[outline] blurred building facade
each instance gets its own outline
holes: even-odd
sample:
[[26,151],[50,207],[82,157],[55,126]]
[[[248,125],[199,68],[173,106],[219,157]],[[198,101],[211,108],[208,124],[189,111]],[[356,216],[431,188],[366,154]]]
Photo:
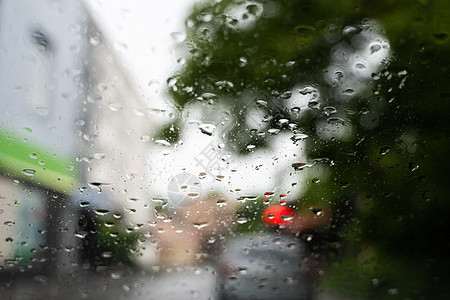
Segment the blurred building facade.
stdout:
[[56,1],[8,0],[0,2],[0,100],[2,107],[0,114],[0,218],[2,222],[0,232],[0,267],[8,268],[34,269],[36,264],[47,267],[56,264],[62,269],[77,265],[77,250],[81,244],[84,233],[77,232],[80,206],[94,210],[101,209],[104,213],[121,212],[123,221],[137,226],[146,220],[150,214],[146,196],[145,142],[150,131],[145,106],[93,19],[79,1]]

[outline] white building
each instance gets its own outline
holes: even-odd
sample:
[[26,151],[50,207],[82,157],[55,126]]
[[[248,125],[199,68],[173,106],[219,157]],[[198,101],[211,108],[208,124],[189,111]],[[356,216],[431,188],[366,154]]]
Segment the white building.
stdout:
[[[145,106],[89,14],[78,1],[60,1],[6,0],[0,2],[0,102],[2,106],[0,119],[0,216],[5,225],[0,230],[0,266],[23,267],[27,257],[36,259],[49,246],[52,259],[68,252],[70,260],[80,242],[74,235],[77,229],[79,201],[89,201],[92,209],[108,209],[122,211],[122,221],[134,224],[144,222],[151,217],[146,187],[145,142],[150,129]],[[68,265],[67,254],[65,259],[59,259],[61,265]]]

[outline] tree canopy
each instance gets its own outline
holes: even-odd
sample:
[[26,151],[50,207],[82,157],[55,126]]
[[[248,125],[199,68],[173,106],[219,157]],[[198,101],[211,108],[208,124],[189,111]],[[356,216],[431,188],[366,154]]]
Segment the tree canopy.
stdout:
[[[450,227],[447,218],[450,212],[448,169],[450,95],[448,70],[449,60],[450,2],[445,0],[390,1],[346,0],[342,1],[324,0],[261,0],[243,1],[223,0],[198,2],[186,22],[187,37],[183,49],[186,61],[181,70],[168,80],[169,91],[181,109],[192,102],[222,103],[228,106],[236,121],[229,137],[231,148],[238,153],[245,153],[246,146],[251,143],[262,148],[271,136],[255,134],[244,120],[254,106],[264,112],[266,127],[292,132],[293,138],[304,133],[308,158],[327,170],[327,178],[316,183],[299,202],[299,206],[326,204],[334,209],[333,223],[325,230],[339,238],[328,241],[326,247],[336,250],[326,253],[338,253],[338,257],[330,256],[323,287],[359,298],[381,299],[388,298],[410,299],[437,298],[450,295],[445,286],[450,268]],[[373,60],[369,57],[380,52],[387,49],[374,72],[366,75]],[[359,61],[353,59],[364,49],[369,53],[365,60]],[[307,104],[293,105],[295,96],[307,100]]]

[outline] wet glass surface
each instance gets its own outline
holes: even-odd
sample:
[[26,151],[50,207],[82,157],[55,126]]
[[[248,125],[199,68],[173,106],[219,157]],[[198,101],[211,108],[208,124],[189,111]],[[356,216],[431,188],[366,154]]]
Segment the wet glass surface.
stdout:
[[139,1],[6,1],[0,1],[0,299],[284,299],[446,299],[450,249],[447,216],[450,211],[447,179],[449,138],[447,122],[450,109],[448,84],[450,12],[448,1],[399,1],[261,0],[169,1],[162,3]]

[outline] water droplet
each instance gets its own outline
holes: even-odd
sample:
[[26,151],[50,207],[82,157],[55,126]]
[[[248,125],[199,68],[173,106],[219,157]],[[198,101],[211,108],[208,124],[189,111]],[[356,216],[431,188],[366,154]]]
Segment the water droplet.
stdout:
[[129,292],[131,289],[132,288],[128,285],[124,284],[123,286],[122,284],[122,288],[125,292]]
[[112,272],[110,276],[112,277],[110,278],[117,280],[117,279],[121,279],[122,277],[122,273],[120,272]]
[[49,113],[49,112],[48,108],[44,107],[36,107],[36,114],[39,116],[44,117],[48,115]]
[[355,69],[360,70],[366,69],[366,66],[362,63],[358,63],[355,65]]
[[248,150],[252,150],[256,148],[256,146],[252,144],[248,145],[247,145],[246,149]]
[[294,278],[289,277],[287,278],[286,278],[282,281],[287,285],[292,285],[296,283],[296,280]]
[[372,54],[380,50],[381,49],[381,45],[377,43],[373,44],[371,44],[370,47],[371,54]]
[[105,185],[110,185],[109,183],[95,182],[88,182],[88,184],[89,186],[97,188],[99,191],[100,193],[102,190],[102,186]]
[[4,224],[5,225],[10,227],[11,226],[15,224],[15,222],[13,221],[5,221]]
[[255,4],[251,4],[247,5],[246,10],[247,10],[249,14],[256,16],[260,15],[262,11],[262,7],[254,3]]
[[34,176],[36,172],[36,170],[32,169],[24,169],[23,172],[26,176]]
[[319,109],[320,107],[320,103],[319,101],[315,99],[311,99],[308,103],[308,107],[312,109]]
[[85,125],[85,121],[81,119],[77,119],[75,122],[76,125],[79,126],[84,126]]
[[390,288],[392,289],[388,289],[388,294],[391,295],[397,295],[398,293],[398,289],[394,288]]
[[[153,93],[157,93],[159,90],[161,84],[158,80],[152,79],[151,79],[148,84],[148,86],[151,92]],[[169,82],[168,83],[169,85]]]
[[172,32],[170,35],[173,41],[177,43],[181,43],[185,41],[186,37],[187,36],[183,33],[179,32]]
[[335,81],[338,83],[340,83],[344,77],[344,75],[342,71],[336,71],[335,74]]
[[74,236],[78,238],[83,239],[87,236],[87,232],[81,231],[83,232],[75,232]]
[[376,287],[378,287],[380,283],[379,279],[375,278],[373,279],[372,280],[372,284]]
[[74,251],[72,250],[75,250],[75,247],[66,246],[68,247],[64,247],[64,251],[69,252],[69,253]]
[[304,140],[309,137],[308,135],[301,133],[297,133],[293,135],[292,139],[295,141],[300,141]]
[[198,229],[201,229],[210,225],[209,224],[208,222],[196,222],[192,224],[194,225],[193,226]]
[[388,153],[389,152],[391,147],[387,145],[383,145],[385,146],[381,146],[379,152],[380,155],[384,155]]
[[268,130],[268,133],[272,135],[276,135],[276,134],[280,133],[280,129],[274,128],[272,128]]
[[95,134],[91,134],[85,133],[87,134],[83,134],[83,137],[86,141],[90,141],[95,140],[93,139],[97,136]]
[[201,95],[201,99],[207,101],[213,101],[217,99],[219,97],[215,94],[211,93],[204,93]]
[[172,77],[167,80],[167,85],[173,89],[175,91],[177,90],[176,86],[177,80],[175,77]]
[[84,201],[80,202],[80,207],[87,207],[91,204],[87,201]]
[[328,123],[332,124],[341,123],[339,124],[344,124],[346,123],[344,119],[337,117],[329,117],[327,120]]
[[199,193],[188,193],[187,196],[193,199],[197,199],[200,195]]
[[300,25],[296,27],[295,26],[294,31],[298,38],[305,39],[309,38],[315,35],[316,33],[316,31],[314,27],[307,25]]
[[114,43],[114,49],[118,51],[119,52],[123,53],[127,51],[128,49],[128,45],[124,43],[123,43],[118,42]]
[[98,209],[94,211],[97,215],[102,216],[104,216],[108,214],[109,212],[109,210],[105,209]]
[[332,114],[335,114],[337,111],[335,107],[331,106],[327,106],[323,108],[323,110],[324,114],[328,116]]
[[316,88],[309,86],[307,86],[301,89],[299,89],[299,93],[303,95],[307,95],[309,94],[316,93],[318,92]]
[[348,95],[352,95],[356,92],[354,91],[356,90],[350,88],[346,89],[343,91],[342,92],[343,94]]
[[244,224],[248,222],[248,219],[245,217],[238,217],[236,221],[238,224]]
[[291,108],[291,113],[295,115],[298,115],[300,113],[301,109],[300,107],[295,106]]
[[111,109],[109,110],[116,112],[122,110],[123,107],[122,104],[118,103],[111,103],[107,106]]
[[217,81],[215,84],[218,88],[222,90],[223,89],[230,89],[234,88],[234,84],[232,82],[228,81]]
[[248,273],[248,269],[245,267],[239,267],[237,270],[238,273],[242,275],[246,275]]
[[97,85],[97,89],[101,92],[103,92],[107,90],[108,89],[108,85],[103,83],[101,83]]
[[316,215],[318,216],[322,216],[323,214],[323,210],[319,208],[312,208],[312,212]]
[[171,145],[171,143],[165,140],[157,140],[156,139],[155,144],[163,146],[170,147]]
[[228,204],[227,200],[223,199],[218,199],[220,200],[217,200],[216,204],[221,207],[226,206]]
[[202,133],[208,135],[208,136],[212,136],[214,133],[216,127],[214,125],[210,124],[202,124],[198,127]]
[[306,168],[310,166],[305,163],[300,163],[300,162],[298,163],[293,163],[292,166],[296,171],[304,170]]
[[419,167],[419,165],[413,162],[410,162],[408,165],[409,169],[412,171],[416,171]]
[[75,33],[79,32],[81,28],[80,24],[74,24],[70,26],[70,31],[74,33]]
[[239,60],[239,66],[242,67],[246,66],[248,62],[248,59],[245,57],[240,57]]
[[102,96],[101,95],[93,94],[89,94],[87,97],[88,102],[90,103],[94,103],[98,102],[102,100]]
[[349,26],[345,26],[342,31],[342,34],[349,37],[357,34],[361,32],[362,30],[362,28],[361,27]]
[[198,17],[196,17],[198,21],[206,22],[210,22],[213,18],[213,15],[211,13],[207,12],[201,12],[196,16]]
[[88,190],[88,187],[84,186],[82,186],[77,189],[81,192],[80,193],[86,192],[84,191]]
[[94,158],[100,160],[105,158],[107,156],[103,153],[95,153],[93,156]]
[[241,202],[246,200],[253,201],[257,200],[258,197],[254,195],[246,195],[242,196],[239,196],[237,199],[237,201]]
[[267,101],[259,99],[260,100],[256,100],[257,105],[258,105],[262,107],[267,107],[268,104]]
[[102,42],[102,41],[101,37],[99,33],[96,33],[92,34],[89,38],[89,43],[93,46],[95,47],[100,45]]
[[35,159],[37,159],[41,156],[37,153],[34,152],[29,154],[30,158]]

